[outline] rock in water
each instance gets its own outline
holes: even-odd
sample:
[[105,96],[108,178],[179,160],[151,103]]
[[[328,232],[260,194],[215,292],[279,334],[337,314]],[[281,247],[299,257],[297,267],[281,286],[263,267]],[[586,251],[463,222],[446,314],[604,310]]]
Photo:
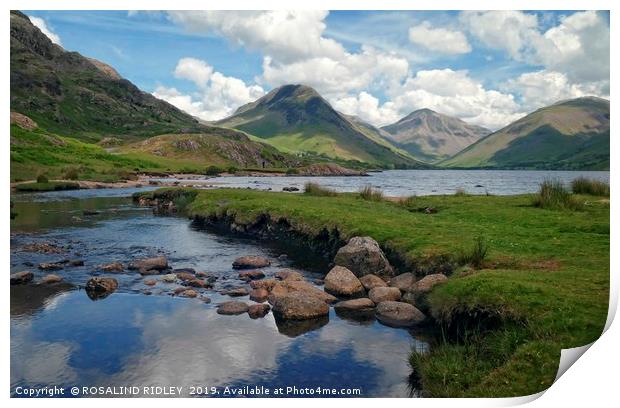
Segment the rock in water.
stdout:
[[105,297],[114,292],[118,288],[118,284],[117,280],[113,278],[103,277],[93,277],[88,280],[86,284],[85,289],[87,293],[91,299],[96,299]]
[[28,283],[32,281],[34,277],[33,273],[29,271],[22,271],[10,275],[10,285],[24,284]]
[[261,303],[266,301],[267,300],[269,296],[269,292],[267,289],[263,288],[258,288],[251,291],[250,292],[250,300]]
[[390,279],[389,284],[390,287],[395,287],[399,289],[403,292],[409,290],[411,286],[415,283],[415,277],[413,273],[404,273],[394,277]]
[[166,257],[162,256],[157,256],[159,257],[155,257],[140,259],[132,262],[128,265],[128,269],[133,270],[138,270],[144,274],[143,271],[160,271],[168,269],[168,263]]
[[388,286],[386,282],[384,280],[377,276],[372,274],[368,274],[361,277],[359,279],[362,284],[366,290],[370,290],[376,287],[384,287]]
[[352,237],[347,244],[339,249],[335,257],[334,261],[336,265],[344,266],[353,272],[357,277],[361,277],[365,275],[372,274],[383,276],[393,276],[394,272],[392,267],[376,241],[370,237]]
[[38,266],[39,269],[44,270],[59,270],[64,268],[64,264],[59,262],[55,262],[57,263],[40,263]]
[[425,319],[425,315],[415,307],[412,305],[407,303],[392,301],[386,301],[378,304],[376,310],[376,316],[379,321],[389,326],[404,327],[410,327],[422,323]]
[[265,277],[265,275],[263,272],[255,270],[252,270],[248,271],[244,271],[239,273],[239,278],[242,280],[246,281],[257,280],[261,279]]
[[369,297],[374,303],[378,304],[382,302],[389,301],[398,301],[401,297],[401,293],[399,289],[394,287],[377,287],[372,289],[371,289],[369,293]]
[[322,316],[328,315],[329,311],[329,306],[325,302],[318,298],[301,292],[293,292],[276,297],[273,306],[273,312],[283,319],[300,320],[312,319]]
[[339,302],[334,305],[334,309],[338,310],[353,311],[367,311],[375,308],[375,303],[368,298],[359,298],[357,299],[353,299]]
[[239,288],[234,288],[222,291],[221,294],[230,296],[232,297],[236,297],[247,296],[249,293],[247,289],[242,287],[237,287]]
[[248,314],[252,319],[261,318],[268,314],[271,307],[267,304],[255,304],[248,307]]
[[276,272],[274,276],[278,279],[285,281],[303,281],[304,279],[303,275],[299,272],[292,269],[283,269]]
[[250,283],[250,287],[254,289],[255,289],[263,288],[270,292],[273,288],[278,282],[277,280],[273,279],[264,279],[266,280],[251,281]]
[[123,264],[119,262],[114,262],[108,264],[100,265],[99,267],[102,271],[109,272],[123,272],[124,268]]
[[235,259],[232,265],[234,269],[249,269],[266,267],[271,265],[271,262],[266,258],[259,256],[251,255],[249,256],[245,256]]
[[335,302],[338,298],[320,289],[305,281],[283,281],[277,283],[272,289],[269,298],[269,302],[273,305],[278,297],[292,293],[302,293],[308,296],[314,297],[328,304]]
[[230,302],[225,302],[218,305],[217,312],[218,314],[227,315],[237,315],[245,313],[250,309],[247,304],[243,302],[237,301],[228,301]]
[[325,277],[324,284],[325,282],[325,291],[333,295],[351,297],[361,296],[365,294],[365,290],[359,279],[347,268],[340,266],[334,266]]
[[175,282],[177,277],[176,274],[166,274],[161,276],[162,281],[167,283],[171,283]]
[[57,275],[53,274],[49,274],[45,276],[44,276],[41,281],[42,284],[52,284],[61,282],[63,279],[63,278]]

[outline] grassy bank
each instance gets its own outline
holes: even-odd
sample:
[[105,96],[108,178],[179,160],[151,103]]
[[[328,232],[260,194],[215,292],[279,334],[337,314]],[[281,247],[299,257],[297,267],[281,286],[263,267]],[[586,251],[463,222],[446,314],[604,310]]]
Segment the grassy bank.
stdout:
[[[426,355],[412,355],[411,361],[422,382],[425,392],[431,396],[510,396],[531,394],[547,388],[555,378],[561,349],[579,346],[594,341],[601,333],[606,318],[609,286],[609,202],[593,196],[573,196],[584,204],[580,210],[537,208],[530,196],[443,196],[411,198],[402,203],[363,199],[359,194],[320,195],[276,193],[224,189],[198,192],[188,207],[191,215],[231,215],[238,224],[251,223],[266,214],[273,220],[284,218],[297,230],[316,235],[322,230],[337,228],[345,238],[357,235],[371,235],[386,249],[397,253],[413,263],[423,258],[446,257],[457,263],[462,253],[475,246],[482,236],[488,252],[478,268],[457,268],[447,283],[435,289],[429,299],[431,313],[443,330],[443,340]],[[430,207],[435,213],[424,213]]]

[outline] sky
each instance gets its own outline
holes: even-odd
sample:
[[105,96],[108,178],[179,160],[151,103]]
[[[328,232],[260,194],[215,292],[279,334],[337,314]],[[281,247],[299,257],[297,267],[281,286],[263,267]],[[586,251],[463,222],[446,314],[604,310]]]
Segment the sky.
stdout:
[[604,11],[301,11],[171,11],[167,12],[105,11],[24,11],[34,23],[54,42],[69,50],[98,59],[114,67],[119,73],[142,89],[203,120],[217,120],[231,115],[239,106],[257,99],[278,86],[294,83],[312,86],[340,112],[357,116],[377,127],[393,123],[415,110],[426,108],[495,130],[534,110],[561,100],[583,96],[609,97],[610,71],[609,13]]

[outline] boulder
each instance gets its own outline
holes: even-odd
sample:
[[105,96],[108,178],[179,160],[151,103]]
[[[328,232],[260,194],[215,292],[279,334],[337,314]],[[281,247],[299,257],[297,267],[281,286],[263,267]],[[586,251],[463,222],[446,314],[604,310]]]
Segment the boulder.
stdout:
[[261,303],[266,301],[267,300],[269,296],[269,292],[267,289],[263,288],[259,288],[251,290],[249,294],[251,300]]
[[361,277],[359,279],[362,284],[366,290],[370,290],[376,287],[384,287],[388,286],[386,282],[384,280],[377,276],[373,274],[369,274]]
[[271,265],[271,262],[267,258],[259,256],[253,255],[245,256],[235,259],[232,265],[233,269],[250,269],[266,267]]
[[239,273],[239,277],[241,280],[248,281],[257,280],[261,279],[265,277],[265,275],[263,272],[256,270],[252,270],[248,271],[243,271]]
[[55,262],[57,263],[40,263],[38,266],[39,269],[44,270],[59,270],[64,268],[64,264],[60,262]]
[[303,275],[299,272],[292,269],[283,269],[276,272],[274,276],[278,279],[285,281],[287,280],[290,281],[303,281],[304,279]]
[[177,272],[175,277],[182,281],[190,281],[196,279],[196,277],[194,274],[187,272]]
[[53,274],[49,274],[45,276],[44,276],[41,281],[42,284],[52,284],[61,282],[63,279],[63,278],[57,275]]
[[249,293],[247,289],[243,287],[237,287],[239,288],[234,288],[222,291],[221,294],[226,295],[233,297],[236,297],[247,296]]
[[210,288],[213,286],[212,285],[204,280],[195,278],[196,279],[191,279],[184,282],[184,284],[191,287],[200,288]]
[[206,304],[211,303],[211,298],[210,298],[206,296],[203,295],[198,298]]
[[308,296],[314,297],[328,304],[335,302],[338,298],[320,289],[305,281],[283,281],[276,284],[272,289],[268,300],[273,305],[277,298],[292,293],[302,293]]
[[333,295],[338,296],[354,297],[364,295],[365,290],[359,279],[347,268],[340,266],[334,266],[325,277],[324,282],[325,286],[324,287],[325,291]]
[[252,281],[250,283],[250,287],[254,289],[255,289],[263,288],[270,292],[273,288],[278,282],[277,280],[273,279],[264,279],[266,280]]
[[377,287],[370,290],[369,295],[370,300],[377,304],[387,301],[398,301],[401,297],[401,293],[399,289],[394,287]]
[[177,274],[180,273],[187,273],[193,275],[197,274],[196,273],[195,269],[191,268],[174,268],[172,272]]
[[248,307],[248,314],[250,318],[254,319],[259,318],[261,318],[268,314],[270,310],[270,306],[267,304],[254,304]]
[[404,292],[408,290],[415,282],[415,275],[412,273],[404,273],[394,277],[390,279],[388,283],[390,287],[395,287],[399,289]]
[[239,315],[248,312],[249,308],[247,304],[243,302],[237,301],[227,301],[229,302],[224,302],[218,305],[217,312],[218,314],[227,315]]
[[71,260],[69,263],[70,266],[75,267],[80,266],[84,266],[84,261],[80,259],[74,259],[76,260]]
[[328,315],[329,311],[329,306],[321,299],[303,292],[292,292],[276,297],[273,304],[273,312],[283,319],[300,320],[313,319],[322,316]]
[[166,275],[162,275],[161,280],[164,282],[169,283],[173,283],[175,282],[177,278],[176,274],[164,274]]
[[372,274],[383,276],[392,276],[394,273],[393,269],[376,241],[370,237],[352,237],[347,244],[339,249],[334,259],[335,265],[343,266],[352,271],[357,277],[361,277],[365,275]]
[[115,262],[106,264],[99,266],[99,269],[106,272],[122,272],[124,271],[124,267],[122,263],[118,262]]
[[145,258],[133,261],[128,265],[128,269],[133,270],[139,270],[141,274],[153,274],[148,271],[160,271],[168,269],[168,262],[165,256],[156,256],[158,257]]
[[421,279],[417,282],[412,285],[409,289],[409,291],[419,294],[425,294],[431,291],[433,287],[439,284],[446,282],[449,279],[443,274],[430,274]]
[[187,289],[179,294],[181,295],[179,296],[191,298],[195,298],[199,295],[198,294],[195,290],[191,289]]
[[153,286],[157,284],[157,281],[154,279],[146,279],[142,282],[146,285],[149,286]]
[[425,319],[425,315],[414,306],[407,303],[392,301],[386,301],[378,304],[376,308],[376,316],[379,321],[389,326],[404,327],[410,327],[422,323]]
[[118,283],[116,279],[107,277],[93,277],[88,280],[86,284],[85,289],[87,293],[93,299],[97,298],[101,298],[106,296],[114,292],[118,287]]
[[14,273],[10,275],[10,285],[24,284],[28,283],[32,281],[34,277],[33,273],[29,271],[23,271],[15,273]]
[[334,309],[338,310],[353,311],[367,311],[375,308],[375,303],[368,298],[359,298],[355,299],[347,300],[339,302],[334,305]]

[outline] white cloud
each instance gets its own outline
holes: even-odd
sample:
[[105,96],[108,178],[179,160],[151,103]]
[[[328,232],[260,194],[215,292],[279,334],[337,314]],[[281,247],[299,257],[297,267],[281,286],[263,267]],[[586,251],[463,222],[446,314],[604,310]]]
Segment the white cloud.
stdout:
[[604,89],[607,84],[603,81],[596,83],[589,83],[584,85],[571,83],[566,75],[559,72],[542,70],[529,73],[525,73],[514,79],[507,81],[504,88],[519,93],[522,99],[522,106],[529,111],[554,103],[561,100],[591,95],[596,95],[607,97]]
[[198,88],[196,92],[190,95],[182,93],[175,88],[170,88],[163,86],[157,87],[153,95],[168,102],[192,115],[205,120],[218,120],[230,115],[241,105],[256,100],[265,94],[263,88],[257,85],[247,85],[240,79],[226,76],[216,71],[205,61],[193,58],[182,58],[178,63],[174,71],[177,78],[186,79],[195,83]]
[[45,35],[54,43],[58,45],[62,45],[60,37],[50,29],[47,25],[46,21],[38,17],[28,16],[33,25],[35,25]]
[[345,52],[344,47],[336,41],[322,36],[326,26],[323,20],[329,13],[325,11],[316,11],[303,10],[293,11],[275,10],[271,11],[171,11],[167,13],[172,21],[183,26],[190,32],[210,34],[217,34],[226,38],[235,44],[249,49],[256,50],[285,62],[314,57],[340,58]]
[[464,54],[471,52],[471,47],[467,40],[466,36],[462,32],[443,28],[433,28],[429,21],[425,21],[419,25],[409,28],[409,40],[413,43],[433,51],[446,54]]
[[356,116],[376,126],[381,126],[396,122],[401,118],[400,114],[395,108],[393,102],[387,102],[382,105],[379,104],[379,100],[369,93],[362,91],[356,96],[347,96],[333,101],[333,107],[337,110],[343,113]]

